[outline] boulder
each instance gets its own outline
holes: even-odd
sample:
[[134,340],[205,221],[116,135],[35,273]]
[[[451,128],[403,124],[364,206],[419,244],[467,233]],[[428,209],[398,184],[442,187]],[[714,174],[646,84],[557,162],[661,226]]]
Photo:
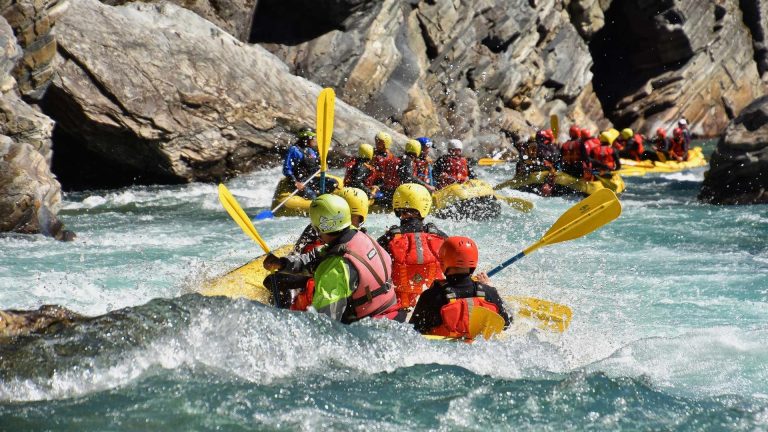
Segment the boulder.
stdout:
[[63,240],[70,240],[75,236],[69,231],[63,229],[63,224],[55,217],[61,202],[61,186],[50,170],[51,154],[51,137],[53,122],[47,117],[23,101],[18,93],[15,80],[10,73],[19,59],[23,58],[23,53],[16,43],[13,31],[6,21],[0,16],[0,80],[3,84],[0,94],[0,232],[42,233]]
[[[194,13],[169,3],[135,3],[113,7],[91,0],[76,0],[57,24],[58,50],[57,60],[58,74],[43,101],[44,111],[57,121],[57,130],[69,138],[60,145],[69,147],[66,151],[115,167],[105,173],[106,177],[125,177],[125,182],[168,183],[217,180],[253,169],[258,163],[274,157],[274,147],[293,141],[292,132],[304,125],[315,125],[315,105],[320,86],[291,74],[285,64],[262,47],[245,44]],[[339,153],[373,137],[380,130],[395,132],[337,98],[333,142]]]
[[88,320],[88,318],[58,305],[44,305],[36,310],[0,310],[0,343],[11,342],[16,338],[33,334],[52,334],[67,326]]
[[768,204],[768,96],[763,96],[754,101],[735,119],[730,123],[711,158],[710,168],[705,177],[699,197],[702,201],[714,204]]

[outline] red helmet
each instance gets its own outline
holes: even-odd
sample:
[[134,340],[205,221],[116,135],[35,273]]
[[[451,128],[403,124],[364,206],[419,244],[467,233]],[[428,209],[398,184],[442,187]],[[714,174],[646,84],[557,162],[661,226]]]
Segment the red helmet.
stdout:
[[578,139],[580,135],[580,129],[578,126],[574,125],[572,125],[569,129],[569,136],[573,139]]
[[478,249],[476,244],[471,238],[455,236],[446,238],[439,250],[438,255],[443,270],[453,267],[464,267],[473,269],[477,267],[478,259]]
[[584,128],[580,130],[580,134],[581,138],[586,139],[588,139],[592,137],[592,134],[590,130],[586,128]]
[[673,130],[673,135],[675,138],[679,138],[683,136],[683,132],[681,128],[678,127]]
[[661,137],[666,137],[666,130],[663,128],[659,128],[656,130],[656,134]]
[[540,141],[544,143],[550,143],[554,141],[554,137],[552,132],[549,128],[544,130],[539,130],[536,135],[537,142]]

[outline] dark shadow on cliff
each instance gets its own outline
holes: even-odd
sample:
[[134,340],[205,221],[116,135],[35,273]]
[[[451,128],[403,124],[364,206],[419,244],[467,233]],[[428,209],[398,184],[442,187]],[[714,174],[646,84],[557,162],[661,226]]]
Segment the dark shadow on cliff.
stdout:
[[251,27],[249,43],[273,43],[287,45],[297,45],[308,41],[334,30],[343,30],[345,21],[355,12],[367,7],[366,3],[376,3],[357,0],[260,0],[257,5]]
[[616,112],[627,104],[622,99],[642,92],[644,87],[649,81],[658,78],[650,83],[653,88],[662,87],[669,82],[661,77],[668,72],[680,69],[694,54],[691,45],[683,31],[682,26],[686,19],[671,0],[663,0],[640,6],[634,3],[640,2],[613,2],[611,6],[605,13],[605,26],[595,34],[589,43],[589,47],[594,63],[592,68],[594,89],[603,107],[606,116],[615,124],[628,124],[636,119],[628,116],[648,115],[666,110],[668,106],[654,107],[654,112],[632,113],[622,116]]

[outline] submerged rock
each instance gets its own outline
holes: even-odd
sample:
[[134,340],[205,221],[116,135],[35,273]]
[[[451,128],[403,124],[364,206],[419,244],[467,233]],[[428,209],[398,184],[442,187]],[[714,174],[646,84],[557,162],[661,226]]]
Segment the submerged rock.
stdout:
[[44,305],[36,310],[0,310],[0,342],[7,339],[33,334],[54,333],[67,326],[87,320],[89,318],[57,305]]
[[710,162],[710,168],[705,177],[699,197],[702,201],[714,204],[747,204],[768,203],[768,96],[764,96],[752,102],[728,127],[719,142]]

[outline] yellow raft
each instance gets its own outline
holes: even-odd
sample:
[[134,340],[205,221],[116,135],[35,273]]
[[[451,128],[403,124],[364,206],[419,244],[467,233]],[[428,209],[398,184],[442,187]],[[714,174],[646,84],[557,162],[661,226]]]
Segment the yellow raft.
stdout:
[[[619,174],[613,173],[610,178],[602,177],[596,177],[600,180],[590,181],[586,181],[582,179],[578,179],[568,174],[559,171],[555,173],[554,185],[549,196],[580,195],[588,196],[600,190],[607,188],[618,194],[622,193],[625,189],[625,182]],[[538,171],[525,176],[518,176],[497,185],[494,189],[499,190],[505,188],[510,188],[537,194],[542,196],[542,186],[549,181],[550,172],[546,171]]]
[[683,162],[671,161],[662,162],[646,160],[642,161],[638,161],[627,159],[621,159],[621,169],[614,172],[623,176],[642,176],[651,173],[668,173],[677,172],[689,169],[708,166],[708,163],[703,154],[701,147],[695,147],[688,151],[688,160]]
[[[432,214],[441,218],[484,220],[493,219],[499,215],[501,210],[501,204],[496,198],[493,187],[485,181],[478,179],[473,179],[461,184],[454,184],[437,191],[433,195],[433,205]],[[284,205],[274,212],[274,216],[304,216],[308,214],[311,200],[296,195],[290,196],[295,189],[294,185],[289,179],[284,177],[280,181],[273,196],[272,209],[287,199]],[[370,212],[385,213],[392,210],[383,206],[379,206],[371,199]],[[335,179],[339,185],[343,184],[343,179],[331,175],[326,177]]]

